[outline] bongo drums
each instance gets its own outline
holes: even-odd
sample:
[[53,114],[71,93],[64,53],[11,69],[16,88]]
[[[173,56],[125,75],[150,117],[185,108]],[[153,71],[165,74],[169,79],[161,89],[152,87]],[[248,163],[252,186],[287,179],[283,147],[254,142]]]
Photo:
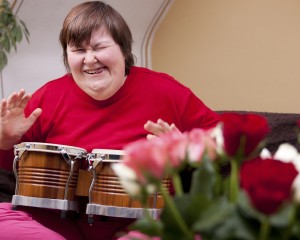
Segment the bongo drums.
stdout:
[[[89,203],[87,206],[86,212],[89,216],[89,221],[91,224],[93,215],[100,215],[116,217],[135,218],[139,218],[143,216],[143,209],[139,201],[132,199],[125,191],[119,181],[118,177],[114,172],[110,165],[121,162],[125,152],[120,150],[98,149],[94,149],[91,154],[88,154],[88,159],[90,170],[93,174],[92,182],[89,191]],[[158,192],[148,199],[148,208],[149,212],[153,217],[157,217],[158,214],[163,206],[163,198]],[[170,184],[170,179],[163,179],[165,188],[169,188]]]
[[75,200],[75,190],[77,183],[78,172],[82,165],[81,159],[86,160],[87,153],[85,149],[69,146],[52,144],[28,142],[15,145],[15,156],[13,164],[13,168],[16,179],[16,185],[15,194],[12,200],[12,204],[14,207],[19,205],[26,206],[46,208],[57,209],[65,211],[70,210],[78,210],[77,202]]

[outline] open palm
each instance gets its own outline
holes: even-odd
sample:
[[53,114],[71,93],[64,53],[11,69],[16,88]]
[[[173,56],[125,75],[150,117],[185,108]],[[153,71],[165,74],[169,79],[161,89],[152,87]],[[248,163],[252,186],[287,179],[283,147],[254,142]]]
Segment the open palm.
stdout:
[[18,93],[14,93],[9,96],[7,100],[3,99],[1,103],[0,116],[0,149],[5,150],[12,148],[14,144],[15,144],[20,140],[23,135],[33,124],[40,115],[42,110],[38,108],[33,111],[27,119],[24,114],[24,110],[31,96],[30,94],[25,94],[25,90],[22,90]]

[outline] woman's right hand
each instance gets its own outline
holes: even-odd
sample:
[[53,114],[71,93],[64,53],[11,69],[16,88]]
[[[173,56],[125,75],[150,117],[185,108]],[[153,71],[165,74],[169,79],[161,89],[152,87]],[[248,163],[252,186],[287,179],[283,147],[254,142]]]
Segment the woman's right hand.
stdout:
[[28,102],[31,97],[31,94],[26,94],[22,88],[19,93],[13,92],[7,99],[2,99],[0,111],[0,149],[5,150],[11,149],[14,145],[20,141],[22,137],[28,130],[33,124],[40,115],[42,111],[40,108],[35,109],[28,118],[25,117],[24,110]]

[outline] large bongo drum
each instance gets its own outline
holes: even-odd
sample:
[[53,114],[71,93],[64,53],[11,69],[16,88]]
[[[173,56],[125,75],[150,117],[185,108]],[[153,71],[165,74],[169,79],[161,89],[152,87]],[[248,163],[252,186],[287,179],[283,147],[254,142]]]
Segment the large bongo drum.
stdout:
[[70,210],[78,210],[77,202],[75,200],[75,192],[79,170],[83,164],[82,158],[86,161],[87,153],[85,149],[63,145],[29,142],[25,142],[15,146],[14,152],[15,156],[13,164],[13,168],[16,179],[16,184],[15,195],[13,195],[12,204],[15,207],[19,205],[26,206],[46,208],[57,209],[65,211]]
[[[124,151],[119,150],[99,149],[94,149],[88,156],[88,161],[90,166],[90,170],[93,174],[92,182],[89,191],[89,203],[87,206],[86,212],[89,216],[89,221],[92,222],[92,215],[100,215],[116,217],[133,218],[139,218],[143,216],[144,212],[140,202],[131,198],[125,191],[119,181],[118,177],[114,172],[111,166],[114,163],[120,163],[124,155]],[[148,211],[153,217],[157,217],[164,204],[162,196],[157,192],[148,198]],[[170,184],[170,179],[164,179],[163,183],[166,188],[169,188]]]

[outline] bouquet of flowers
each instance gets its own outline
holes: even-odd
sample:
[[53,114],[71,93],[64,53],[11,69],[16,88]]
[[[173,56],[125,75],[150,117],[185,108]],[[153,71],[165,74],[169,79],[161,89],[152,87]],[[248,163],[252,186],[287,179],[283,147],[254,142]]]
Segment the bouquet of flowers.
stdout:
[[[170,132],[158,138],[134,142],[125,147],[125,153],[124,162],[112,166],[124,188],[132,198],[137,199],[143,204],[145,211],[144,217],[136,221],[130,228],[139,231],[140,235],[128,235],[128,239],[160,239],[173,240],[180,239],[192,240],[196,239],[223,240],[233,239],[246,240],[292,240],[300,239],[300,213],[299,209],[300,201],[300,155],[294,146],[282,143],[274,155],[264,148],[265,138],[269,130],[267,119],[259,115],[251,114],[226,113],[221,115],[221,121],[215,128],[208,130],[194,129],[189,132],[181,133],[177,131]],[[147,198],[155,192],[159,192],[164,200],[164,206],[158,218],[154,219],[147,210]],[[161,180],[167,177],[172,179],[172,189],[166,189],[163,185]],[[191,179],[190,184],[180,176],[185,172],[190,172]],[[185,185],[188,185],[188,191],[183,190]]]

